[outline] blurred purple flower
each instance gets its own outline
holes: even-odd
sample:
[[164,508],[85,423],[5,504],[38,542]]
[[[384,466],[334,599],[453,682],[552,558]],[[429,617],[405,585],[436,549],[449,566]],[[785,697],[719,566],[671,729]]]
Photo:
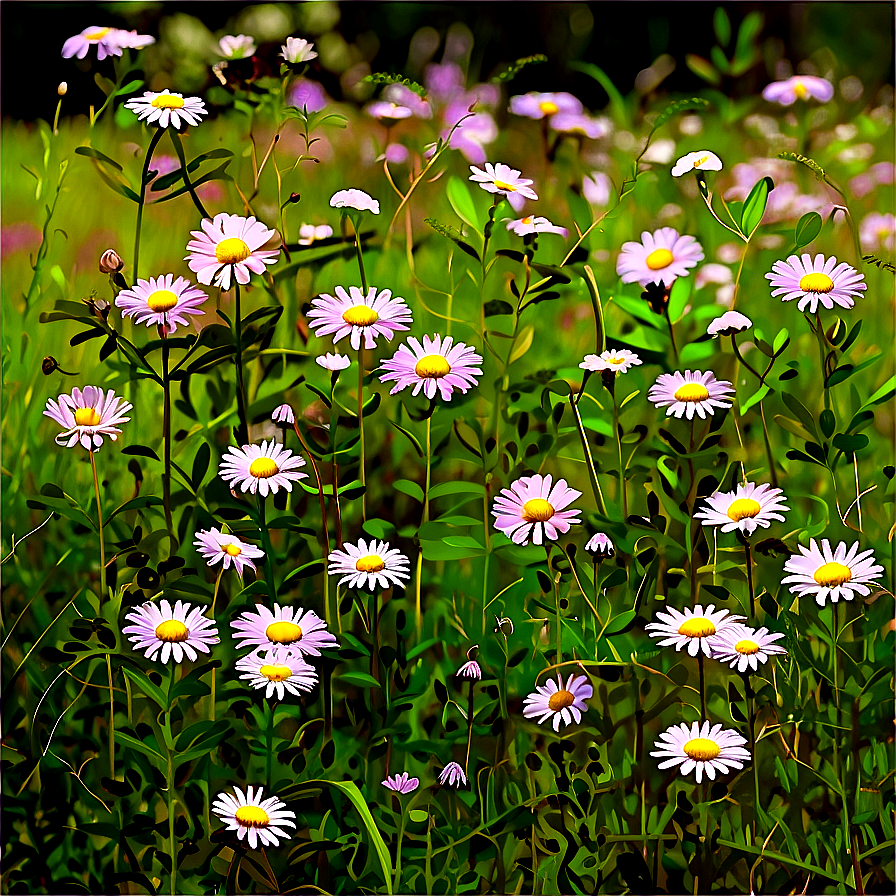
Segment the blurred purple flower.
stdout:
[[297,80],[289,92],[288,99],[289,104],[300,109],[305,107],[309,113],[320,111],[327,106],[327,96],[322,86],[317,82],[302,78]]

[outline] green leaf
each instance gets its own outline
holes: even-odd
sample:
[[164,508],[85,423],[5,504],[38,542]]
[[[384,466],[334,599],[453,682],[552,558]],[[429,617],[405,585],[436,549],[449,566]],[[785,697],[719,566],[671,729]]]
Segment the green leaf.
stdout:
[[399,479],[392,483],[394,489],[410,496],[421,503],[424,501],[424,493],[422,488],[418,483],[405,479]]
[[418,439],[408,430],[393,421],[389,420],[390,424],[401,433],[409,440],[416,451],[419,457],[423,458],[425,454],[424,450]]
[[656,462],[657,468],[663,477],[669,482],[673,489],[677,489],[679,485],[679,479],[677,473],[673,470],[669,468],[670,457],[666,456],[660,456]]
[[123,171],[122,166],[112,159],[101,152],[89,146],[80,146],[75,148],[75,153],[81,155],[88,157],[117,169],[119,172]]
[[690,297],[691,289],[691,282],[692,278],[686,277],[677,277],[674,282],[671,289],[668,307],[668,312],[670,320],[674,323],[678,321],[682,315]]
[[124,665],[122,671],[142,692],[156,703],[160,708],[165,709],[168,705],[167,697],[161,689],[155,685],[144,675],[139,674]]
[[770,387],[766,384],[764,384],[740,406],[740,413],[742,415],[753,406],[764,399],[770,391]]
[[366,688],[381,688],[380,683],[369,674],[361,672],[348,672],[338,676],[338,681]]
[[872,405],[878,404],[888,400],[893,397],[894,390],[896,390],[896,376],[892,376],[866,400],[862,407],[866,408]]
[[796,226],[794,237],[794,247],[798,249],[809,244],[817,237],[821,230],[823,221],[820,215],[815,212],[808,212],[801,217]]
[[473,494],[479,496],[486,494],[484,486],[478,483],[458,480],[440,483],[435,485],[430,488],[430,499],[456,494]]
[[598,82],[605,91],[617,116],[624,118],[628,115],[625,100],[610,78],[603,70],[593,63],[581,62],[576,62],[569,63],[569,68],[585,73]]
[[716,38],[722,47],[727,47],[731,37],[731,26],[729,17],[723,7],[716,7],[713,18],[713,27]]
[[636,610],[628,610],[612,618],[604,631],[605,635],[617,633],[628,626],[636,616]]
[[159,753],[140,740],[133,738],[121,731],[116,731],[116,742],[136,750],[148,756],[154,763],[159,768],[163,770],[167,769],[167,759]]
[[478,232],[476,208],[466,184],[459,177],[452,175],[449,180],[447,188],[447,196],[454,211],[464,222]]
[[703,80],[717,87],[721,82],[721,76],[708,60],[695,54],[687,53],[685,59],[687,67],[695,74]]
[[425,822],[429,818],[429,814],[425,810],[419,809],[414,809],[409,812],[409,816],[412,822],[419,823]]
[[774,181],[769,177],[765,177],[755,184],[744,203],[741,215],[741,231],[749,238],[759,225],[765,212],[769,193],[774,187]]
[[515,345],[513,351],[508,360],[508,366],[523,357],[529,350],[533,344],[535,332],[533,325],[527,325],[519,335]]

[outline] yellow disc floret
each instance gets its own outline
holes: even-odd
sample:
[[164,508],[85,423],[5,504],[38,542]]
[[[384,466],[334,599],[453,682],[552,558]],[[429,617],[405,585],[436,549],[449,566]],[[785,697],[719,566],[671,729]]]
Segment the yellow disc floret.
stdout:
[[557,712],[573,704],[575,699],[574,695],[569,690],[561,689],[551,695],[548,702],[548,706],[552,711]]
[[552,115],[558,112],[559,108],[556,103],[549,101],[543,101],[539,103],[539,109],[546,115]]
[[184,98],[171,94],[160,94],[152,100],[151,105],[156,108],[165,109],[179,109],[184,107],[185,103]]
[[674,393],[674,398],[680,402],[696,402],[703,401],[709,398],[709,392],[705,386],[699,383],[685,383],[678,388]]
[[449,363],[442,355],[436,354],[429,354],[420,359],[415,366],[415,371],[416,375],[422,378],[441,378],[448,374],[451,369]]
[[820,586],[829,587],[837,587],[849,581],[852,577],[852,571],[849,567],[837,562],[827,562],[816,570],[813,577],[815,582]]
[[189,630],[183,622],[175,619],[165,620],[156,627],[155,633],[159,640],[167,642],[184,642],[189,636]]
[[829,293],[834,287],[834,282],[828,275],[818,272],[805,274],[799,281],[800,289],[807,292],[822,293]]
[[74,414],[75,424],[81,426],[97,426],[101,422],[101,418],[96,409],[92,407],[76,408]]
[[665,248],[659,248],[651,252],[646,258],[645,263],[650,270],[659,270],[668,266],[673,262],[674,257],[671,251]]
[[683,749],[689,758],[696,761],[708,761],[714,759],[719,756],[721,749],[719,745],[714,741],[707,738],[694,738],[683,744]]
[[289,666],[278,664],[269,664],[259,667],[259,673],[271,681],[276,682],[281,682],[290,678],[292,674],[292,670]]
[[85,39],[89,41],[98,41],[103,39],[111,30],[111,28],[102,28],[84,35]]
[[249,472],[253,477],[260,478],[268,478],[273,476],[279,472],[279,468],[273,459],[265,456],[261,456],[252,461],[249,467]]
[[737,642],[734,646],[736,652],[743,655],[752,655],[758,653],[760,649],[760,645],[756,642],[750,639],[744,639]]
[[265,827],[269,824],[270,818],[267,812],[259,807],[248,805],[242,806],[236,811],[235,816],[236,820],[243,826],[252,828]]
[[283,621],[278,621],[268,625],[265,630],[265,634],[268,639],[274,643],[289,644],[301,640],[303,633],[301,627],[291,622]]
[[234,264],[242,262],[251,255],[251,251],[246,243],[242,240],[238,238],[226,238],[217,244],[215,251],[216,260],[220,263],[225,264]]
[[709,636],[716,633],[716,626],[709,618],[700,616],[693,616],[684,621],[679,627],[678,633],[690,638],[700,638]]
[[761,505],[753,499],[749,498],[739,498],[732,502],[727,511],[728,517],[733,521],[738,522],[746,518],[752,518],[758,515],[761,510]]
[[150,295],[147,299],[147,306],[153,311],[159,313],[165,313],[177,305],[178,299],[174,292],[167,290],[157,290]]
[[522,517],[527,522],[543,522],[551,519],[555,511],[553,506],[546,500],[539,498],[535,498],[524,503],[522,510]]
[[361,557],[356,561],[355,568],[360,572],[374,573],[379,572],[385,568],[385,562],[378,554],[370,554]]
[[354,326],[369,326],[377,322],[379,318],[378,314],[374,309],[366,305],[362,304],[353,306],[345,311],[342,315],[343,320],[348,324]]
[[240,546],[234,543],[231,543],[224,546],[223,547],[224,552],[230,556],[233,557],[239,556],[242,552]]
[[517,187],[508,183],[499,180],[495,180],[494,183],[497,189],[501,191],[512,192],[516,192]]

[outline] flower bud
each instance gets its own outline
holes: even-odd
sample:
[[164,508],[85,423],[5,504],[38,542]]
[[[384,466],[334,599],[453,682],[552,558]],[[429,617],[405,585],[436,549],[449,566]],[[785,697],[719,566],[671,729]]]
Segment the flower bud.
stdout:
[[68,88],[67,82],[63,81],[58,84],[57,90],[57,94],[61,97],[66,95]]
[[108,274],[113,274],[121,271],[124,267],[124,263],[120,256],[112,249],[108,249],[102,255],[99,261],[99,268],[100,272]]
[[59,369],[59,365],[56,359],[51,356],[45,356],[42,362],[42,370],[43,374],[49,376],[57,370]]

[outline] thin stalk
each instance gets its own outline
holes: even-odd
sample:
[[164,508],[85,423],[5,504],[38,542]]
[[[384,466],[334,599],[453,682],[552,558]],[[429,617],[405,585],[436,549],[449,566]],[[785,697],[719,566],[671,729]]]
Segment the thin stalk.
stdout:
[[546,555],[546,566],[548,577],[553,581],[555,597],[556,627],[556,639],[557,653],[556,662],[558,665],[562,663],[562,632],[561,613],[559,583],[556,577],[552,574],[550,562],[551,545],[545,545]]
[[676,366],[680,366],[680,358],[675,338],[673,324],[669,315],[668,306],[664,307],[664,314],[668,324],[671,343],[675,360]]
[[469,769],[469,761],[471,749],[474,711],[474,685],[475,679],[471,678],[469,682],[468,709],[467,715],[468,725],[468,732],[466,753],[465,766],[465,773],[468,779],[470,778]]
[[357,396],[358,408],[357,412],[360,438],[360,481],[365,490],[362,494],[362,520],[366,521],[367,508],[366,501],[366,451],[363,408],[364,352],[366,352],[362,343],[358,350],[358,373]]
[[353,227],[355,235],[355,241],[356,255],[359,268],[359,274],[361,281],[362,290],[366,298],[369,288],[363,258],[358,221],[356,218],[352,218]]
[[611,389],[611,393],[613,400],[613,426],[617,449],[619,469],[619,489],[623,511],[623,520],[627,519],[628,515],[627,494],[625,484],[625,473],[622,448],[621,437],[619,430],[619,412],[618,405],[615,393],[615,389]]
[[139,273],[139,262],[142,222],[149,168],[156,147],[166,129],[159,127],[152,137],[145,158],[141,176],[140,198],[138,205],[135,232],[134,265],[134,282],[136,283]]
[[176,863],[177,855],[176,848],[174,816],[173,812],[174,792],[173,751],[168,748],[167,783],[167,797],[169,840],[169,859],[171,864],[170,873],[170,896],[177,896],[176,883]]
[[234,278],[235,296],[235,317],[232,324],[232,335],[234,340],[235,352],[234,361],[236,369],[237,387],[237,401],[239,420],[240,421],[238,439],[243,444],[247,444],[249,440],[248,435],[248,424],[242,360],[241,301],[240,285]]
[[702,649],[698,653],[699,687],[701,705],[702,721],[708,720],[707,719],[705,688],[704,659],[704,655]]
[[753,568],[751,547],[748,539],[745,539],[744,550],[745,548],[745,558],[748,586],[750,606],[750,613],[751,621],[755,616],[755,604],[754,591]]
[[265,499],[259,493],[257,496],[259,521],[262,537],[262,543],[265,554],[264,562],[265,576],[271,601],[274,602],[277,600],[277,592],[274,574],[274,559],[272,546],[266,521]]
[[[210,703],[210,717],[212,722],[215,722],[216,712],[216,668],[212,668]],[[215,608],[216,602],[224,570],[222,566],[216,579],[211,608],[211,616],[214,620]]]
[[114,710],[114,694],[110,654],[106,653],[106,661],[109,689],[110,714],[109,715],[109,752],[110,778],[115,781],[115,733]]
[[744,674],[747,715],[749,730],[750,752],[752,756],[754,792],[753,823],[753,836],[755,841],[760,810],[760,796],[758,770],[758,761],[755,734],[755,695],[753,690],[749,672]]
[[106,582],[106,569],[104,539],[104,526],[99,485],[94,451],[89,451],[90,458],[97,505],[101,567],[100,572],[100,607],[105,598],[107,589]]
[[579,411],[577,402],[571,391],[570,394],[570,406],[573,411],[579,435],[583,448],[587,464],[594,497],[599,511],[602,515],[606,515],[606,509],[602,493],[598,481],[594,462]]
[[831,405],[830,392],[827,382],[826,369],[826,361],[827,351],[825,347],[826,339],[820,315],[820,310],[816,309],[815,316],[815,325],[814,330],[819,349],[820,361],[820,368],[823,382],[824,400],[825,409],[830,409]]
[[183,174],[183,180],[197,209],[204,219],[211,217],[206,210],[198,196],[190,179],[183,146],[179,134],[173,129],[168,129],[175,150],[181,163]]
[[[429,496],[431,480],[431,427],[432,415],[435,409],[435,402],[431,401],[430,412],[426,419],[425,477],[424,503],[421,526],[429,521]],[[422,635],[422,580],[423,554],[421,545],[419,549],[418,559],[415,577],[415,601],[416,627],[418,638]]]
[[162,339],[162,366],[164,399],[163,404],[164,471],[163,476],[163,499],[166,524],[169,533],[176,542],[171,511],[171,403],[169,373],[169,347],[167,335],[162,324],[159,328]]
[[264,700],[264,707],[265,731],[265,764],[266,784],[269,795],[272,788],[272,767],[274,715],[274,711],[270,701]]

